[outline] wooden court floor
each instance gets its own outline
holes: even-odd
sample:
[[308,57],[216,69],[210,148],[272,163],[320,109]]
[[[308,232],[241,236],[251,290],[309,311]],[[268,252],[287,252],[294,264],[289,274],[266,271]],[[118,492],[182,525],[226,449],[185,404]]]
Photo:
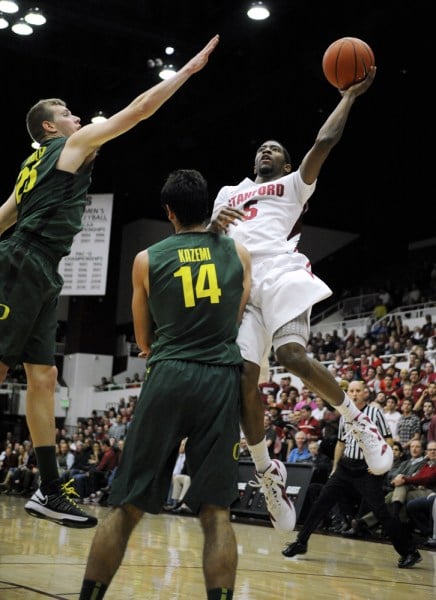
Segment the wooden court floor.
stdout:
[[[310,540],[308,554],[288,560],[281,555],[283,542],[271,526],[234,522],[238,544],[238,571],[234,600],[364,600],[434,600],[436,596],[436,552],[422,550],[423,561],[410,570],[397,569],[398,556],[389,544],[347,539],[336,536],[314,534]],[[23,509],[25,499],[0,495],[0,600],[40,600],[47,598],[78,600],[81,582],[94,529],[78,530],[70,529],[28,516]],[[144,516],[131,538],[124,561],[105,597],[109,600],[205,600],[201,566],[202,536],[198,520],[194,517],[162,514]],[[102,519],[109,509],[92,505],[89,509]]]

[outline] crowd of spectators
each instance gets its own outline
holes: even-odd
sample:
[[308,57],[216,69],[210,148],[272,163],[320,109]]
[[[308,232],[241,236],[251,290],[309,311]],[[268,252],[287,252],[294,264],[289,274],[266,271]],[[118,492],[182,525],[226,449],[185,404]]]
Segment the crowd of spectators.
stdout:
[[[123,447],[124,440],[134,412],[137,396],[130,396],[127,401],[122,397],[116,407],[111,408],[99,416],[94,409],[90,417],[79,419],[73,432],[69,433],[65,428],[56,429],[56,442],[59,477],[64,484],[75,491],[75,499],[79,502],[102,502],[107,497],[111,481],[115,473]],[[39,473],[31,440],[17,440],[10,431],[2,442],[0,456],[0,493],[30,497],[39,486]]]

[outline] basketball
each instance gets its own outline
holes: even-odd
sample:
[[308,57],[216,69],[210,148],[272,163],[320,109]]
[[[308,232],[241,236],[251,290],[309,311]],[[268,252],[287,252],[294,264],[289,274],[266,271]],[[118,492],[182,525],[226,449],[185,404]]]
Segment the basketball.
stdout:
[[326,50],[323,56],[322,63],[323,72],[327,80],[335,87],[341,90],[345,90],[352,85],[365,79],[369,71],[370,67],[375,65],[374,53],[369,45],[361,39],[354,37],[343,37],[333,42]]

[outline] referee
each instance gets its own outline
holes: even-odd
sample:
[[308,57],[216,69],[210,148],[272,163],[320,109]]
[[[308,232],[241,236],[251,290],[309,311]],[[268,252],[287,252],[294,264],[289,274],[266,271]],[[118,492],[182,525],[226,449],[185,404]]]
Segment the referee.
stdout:
[[[306,553],[309,537],[323,518],[337,502],[354,491],[359,492],[367,504],[377,517],[389,539],[400,556],[398,563],[398,568],[410,568],[423,559],[417,550],[410,533],[397,517],[391,516],[385,502],[385,495],[383,489],[383,475],[376,476],[369,471],[360,448],[352,435],[347,433],[348,427],[341,415],[332,472],[320,495],[311,507],[304,524],[295,542],[289,544],[282,552],[284,556],[289,557]],[[381,410],[366,403],[363,381],[351,381],[347,393],[361,411],[369,416],[376,425],[381,435],[386,439],[388,443],[392,445],[392,437]]]

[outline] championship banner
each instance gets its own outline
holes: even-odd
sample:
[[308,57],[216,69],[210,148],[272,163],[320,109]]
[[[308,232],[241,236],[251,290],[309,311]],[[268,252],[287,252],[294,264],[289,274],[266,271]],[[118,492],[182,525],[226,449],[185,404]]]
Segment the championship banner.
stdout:
[[59,266],[59,274],[65,279],[61,295],[67,296],[90,295],[103,296],[106,292],[106,288],[111,225],[113,202],[113,194],[96,194],[87,196],[88,203],[82,218],[83,229],[74,238],[70,254],[62,259]]

